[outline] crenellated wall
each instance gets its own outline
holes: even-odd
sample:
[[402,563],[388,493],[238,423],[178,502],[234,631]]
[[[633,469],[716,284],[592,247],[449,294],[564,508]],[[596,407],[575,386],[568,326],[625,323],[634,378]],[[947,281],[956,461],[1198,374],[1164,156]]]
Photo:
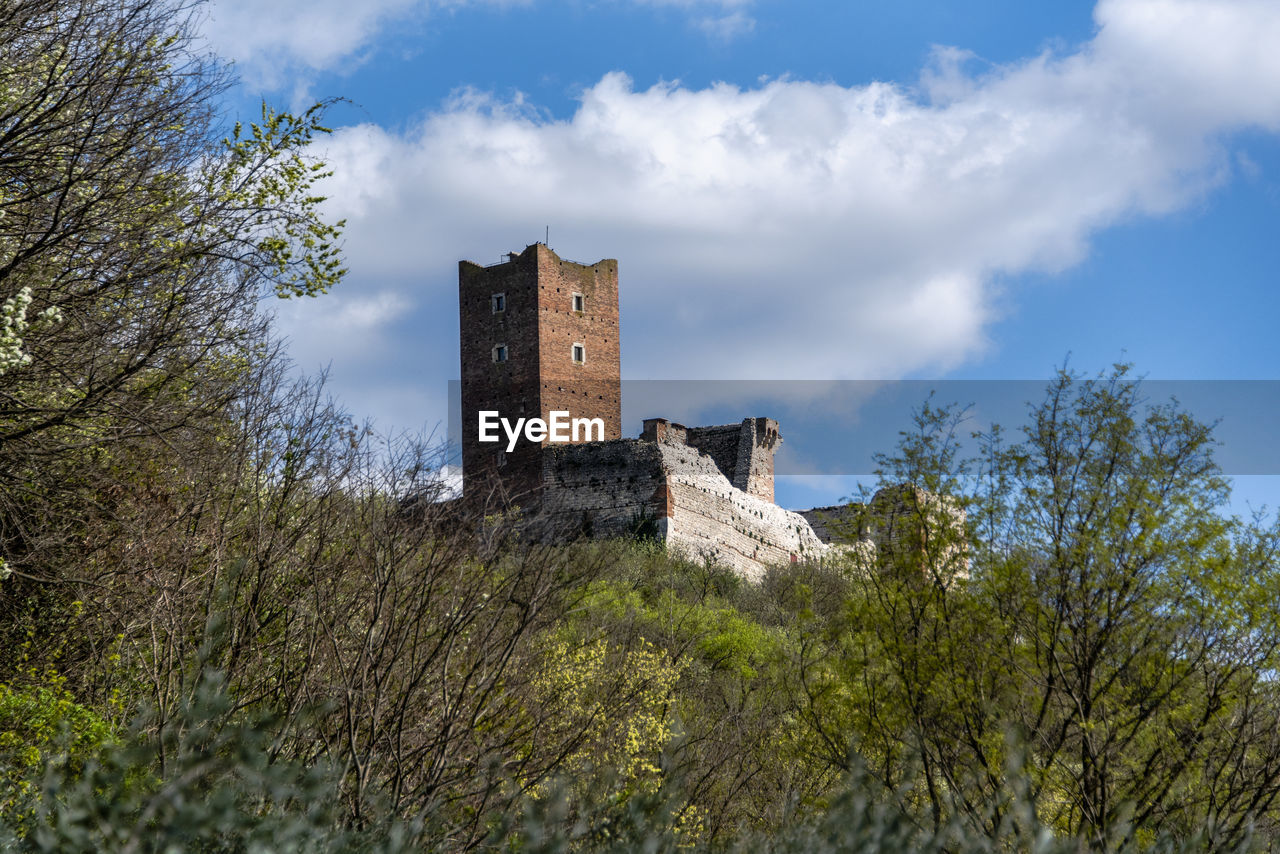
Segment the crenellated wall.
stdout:
[[708,456],[729,482],[739,489],[770,502],[774,500],[774,456],[781,439],[778,423],[771,418],[754,417],[735,424],[689,428],[661,418],[646,419],[641,436],[641,440],[687,445]]
[[[776,425],[768,419],[748,419],[741,425],[707,430],[718,442],[719,459],[685,440],[686,428],[656,419],[646,423],[645,438],[548,447],[544,450],[543,497],[538,526],[556,537],[621,535],[645,529],[688,556],[727,566],[754,580],[770,565],[823,558],[828,550],[801,515],[778,507],[772,500],[771,446],[762,447],[756,438],[777,437]],[[751,473],[756,472],[755,488],[762,492],[767,482],[768,498],[735,486],[723,469],[728,459],[740,483],[752,484]],[[760,460],[766,452],[770,456],[768,469]]]

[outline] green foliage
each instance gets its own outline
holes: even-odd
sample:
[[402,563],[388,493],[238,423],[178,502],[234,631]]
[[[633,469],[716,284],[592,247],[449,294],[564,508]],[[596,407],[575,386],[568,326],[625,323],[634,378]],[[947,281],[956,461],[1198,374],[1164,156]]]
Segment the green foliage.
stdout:
[[[796,625],[803,652],[796,662],[811,746],[839,766],[849,740],[885,791],[910,791],[910,805],[925,808],[935,829],[960,820],[978,834],[997,835],[1009,797],[1009,733],[1017,735],[1019,770],[1038,820],[1053,832],[1106,849],[1122,826],[1147,842],[1160,833],[1189,837],[1203,831],[1208,846],[1233,845],[1253,826],[1272,834],[1278,752],[1270,735],[1278,721],[1272,678],[1277,662],[1275,531],[1219,516],[1226,486],[1212,461],[1211,431],[1169,405],[1149,405],[1123,366],[1110,375],[1088,380],[1063,372],[1032,411],[1024,441],[1010,445],[999,430],[984,437],[986,452],[979,460],[959,460],[955,448],[962,412],[926,405],[896,454],[881,457],[882,470],[900,498],[872,509],[896,529],[879,529],[875,564],[854,572],[841,610],[808,614]],[[964,527],[947,523],[963,508]]]
[[[616,776],[622,791],[629,792],[651,788],[662,775],[657,763],[672,734],[668,710],[680,670],[642,638],[628,650],[612,652],[603,640],[575,647],[564,641],[553,642],[545,652],[540,675],[533,687],[540,696],[539,714],[549,714],[581,731],[581,747],[563,759],[561,773],[581,773],[587,769],[604,770]],[[625,698],[624,715],[611,707],[609,693],[616,693]]]
[[685,655],[697,658],[702,665],[713,670],[726,670],[743,679],[755,679],[759,669],[782,658],[783,637],[726,603],[688,601],[672,590],[655,590],[647,600],[641,591],[613,581],[602,581],[589,588],[584,604],[597,617],[608,615],[614,620],[633,620],[637,631],[662,638],[670,648],[683,650]]
[[259,363],[265,323],[255,305],[265,292],[284,296],[321,294],[342,277],[339,241],[342,224],[325,222],[314,184],[329,173],[307,151],[315,136],[325,132],[320,104],[296,116],[263,107],[262,122],[222,137],[217,106],[228,72],[196,42],[197,5],[165,0],[23,0],[6,5],[0,20],[0,121],[4,128],[4,156],[0,158],[0,481],[0,513],[8,495],[61,493],[63,480],[32,461],[54,457],[63,469],[80,460],[71,449],[110,448],[137,436],[154,437],[193,426],[245,393],[246,366]]
[[73,776],[81,772],[86,761],[111,740],[113,733],[107,722],[95,711],[77,702],[65,686],[65,680],[55,674],[46,674],[37,687],[21,688],[0,684],[0,820],[20,830],[28,826],[33,814],[24,808],[31,798],[38,773],[48,765],[56,763],[65,768],[67,774]]
[[325,104],[315,104],[299,115],[275,111],[263,101],[261,123],[250,123],[247,134],[242,124],[237,121],[230,136],[223,140],[224,153],[220,168],[206,175],[205,194],[217,205],[223,205],[252,214],[252,230],[269,229],[258,237],[255,248],[273,277],[277,297],[312,296],[325,292],[345,275],[339,241],[345,221],[328,224],[320,218],[319,209],[325,198],[312,193],[315,183],[333,175],[323,164],[303,154],[317,135],[332,132],[322,124]]
[[[569,854],[573,852],[762,852],[766,854],[901,854],[997,854],[1014,851],[1036,854],[1079,854],[1086,849],[1082,840],[1057,835],[1038,821],[1025,784],[1012,769],[1015,796],[1005,805],[993,834],[975,833],[966,823],[953,819],[936,826],[919,814],[900,806],[912,799],[906,790],[887,797],[881,785],[859,767],[840,783],[828,808],[765,833],[740,831],[717,843],[690,844],[680,833],[681,821],[673,790],[662,790],[631,801],[622,809],[606,801],[582,804],[563,791],[557,797],[529,802],[518,819],[506,818],[495,838],[502,841],[485,850],[545,854]],[[1204,832],[1186,837],[1158,836],[1141,841],[1129,826],[1122,826],[1105,848],[1114,854],[1192,854],[1211,850],[1225,854],[1243,854],[1264,849],[1248,838],[1231,845],[1213,846]]]
[[[573,823],[590,825],[588,837],[596,843],[629,837],[635,818],[644,814],[659,792],[673,798],[667,786],[664,757],[674,735],[672,704],[682,668],[671,663],[662,652],[640,637],[625,650],[611,649],[604,639],[577,645],[561,639],[551,641],[542,661],[541,674],[533,685],[538,698],[536,712],[575,734],[567,743],[577,745],[556,764],[555,780],[569,782],[537,784],[527,791],[534,800],[564,801],[575,815]],[[689,844],[702,833],[698,809],[685,803],[675,810],[679,818],[667,828],[672,836]]]
[[206,672],[190,699],[165,721],[150,715],[139,720],[130,736],[118,742],[105,742],[93,757],[72,763],[65,742],[63,752],[47,758],[43,772],[30,775],[15,808],[28,819],[20,826],[0,820],[0,850],[36,852],[92,851],[242,851],[246,852],[407,851],[414,827],[388,820],[375,830],[357,831],[343,828],[337,776],[321,763],[309,768],[278,759],[265,721],[229,721],[232,702],[220,677]]

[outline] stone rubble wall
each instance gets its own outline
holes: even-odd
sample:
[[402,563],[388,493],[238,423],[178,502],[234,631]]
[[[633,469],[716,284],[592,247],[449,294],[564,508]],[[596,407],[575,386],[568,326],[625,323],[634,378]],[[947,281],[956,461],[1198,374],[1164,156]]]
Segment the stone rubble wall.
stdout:
[[821,541],[828,544],[839,543],[847,543],[866,539],[869,533],[866,506],[856,501],[847,504],[827,506],[797,511],[808,523]]
[[661,498],[666,480],[658,445],[631,439],[580,444],[552,445],[544,448],[542,513],[545,526],[554,529],[562,535],[619,536],[628,534],[647,521],[658,522],[665,513],[665,501]]
[[770,502],[774,501],[774,456],[781,439],[777,421],[762,417],[750,417],[734,424],[688,428],[661,418],[647,419],[641,438],[653,442],[665,442],[688,445],[707,455],[734,487]]
[[709,426],[687,428],[684,443],[708,456],[728,481],[733,482],[736,478],[742,429],[741,422],[727,425]]
[[686,445],[664,443],[659,445],[667,478],[670,508],[666,531],[667,544],[692,558],[705,560],[734,569],[748,579],[758,580],[768,566],[798,561],[821,560],[829,551],[817,537],[802,516],[734,487],[709,457]]
[[877,492],[868,506],[867,535],[876,545],[880,562],[887,564],[900,560],[917,560],[927,556],[928,564],[948,577],[969,577],[969,560],[965,530],[966,516],[963,508],[951,497],[940,496],[907,484],[882,488]]
[[757,417],[744,419],[740,427],[736,469],[732,481],[737,488],[772,503],[775,497],[774,486],[774,459],[777,447],[782,442],[777,422],[769,418]]
[[684,443],[618,440],[588,444],[549,446],[544,453],[544,488],[538,527],[548,537],[625,535],[646,527],[673,548],[694,559],[710,561],[731,568],[748,578],[759,579],[769,565],[821,559],[829,552],[802,516],[735,487],[711,457]]

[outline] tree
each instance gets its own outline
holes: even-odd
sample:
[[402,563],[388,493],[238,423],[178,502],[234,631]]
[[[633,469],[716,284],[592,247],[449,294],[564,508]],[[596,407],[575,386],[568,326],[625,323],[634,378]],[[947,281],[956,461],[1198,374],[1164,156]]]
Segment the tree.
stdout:
[[1137,826],[1188,831],[1212,820],[1220,841],[1239,839],[1252,821],[1274,829],[1271,809],[1280,793],[1280,751],[1274,734],[1280,715],[1271,681],[1280,647],[1277,601],[1276,531],[1221,515],[1230,491],[1213,459],[1212,430],[1172,404],[1152,405],[1123,365],[1109,376],[1087,381],[1063,371],[1032,415],[1023,444],[989,455],[988,469],[1017,485],[1013,494],[983,496],[993,535],[984,544],[986,597],[1007,619],[1006,668],[1025,679],[1012,704],[1046,820],[1102,844],[1129,813]]
[[343,276],[337,241],[341,224],[326,224],[311,186],[326,173],[306,156],[307,145],[322,128],[320,105],[296,117],[264,108],[261,123],[220,129],[219,99],[229,80],[224,66],[197,51],[192,24],[199,5],[181,0],[12,0],[0,8],[0,553],[14,577],[0,591],[0,615],[38,612],[60,594],[44,583],[72,576],[99,544],[117,535],[92,526],[112,516],[119,493],[136,487],[139,461],[155,483],[176,484],[185,443],[225,431],[229,413],[254,383],[251,372],[272,360],[266,320],[256,308],[261,296],[319,294]]
[[1280,786],[1280,710],[1271,677],[1280,661],[1280,624],[1277,620],[1277,530],[1223,515],[1228,488],[1213,460],[1212,430],[1172,404],[1154,405],[1142,397],[1142,387],[1122,365],[1109,375],[1086,379],[1063,370],[1030,412],[1023,440],[1009,445],[998,428],[982,436],[984,451],[976,460],[961,460],[956,439],[962,412],[925,407],[898,452],[881,460],[887,481],[912,484],[906,496],[935,496],[905,508],[924,532],[944,531],[947,505],[966,509],[964,554],[969,573],[957,572],[955,542],[923,535],[909,548],[881,549],[876,564],[852,568],[853,590],[840,617],[810,627],[799,666],[809,719],[835,765],[849,733],[872,771],[889,790],[911,783],[938,827],[958,815],[990,834],[1005,820],[1010,762],[1018,762],[1041,820],[1102,850],[1136,834],[1207,832],[1214,845],[1240,841],[1253,825],[1272,832]]
[[140,435],[161,436],[225,406],[236,394],[236,367],[262,346],[262,323],[255,304],[266,291],[286,296],[321,293],[343,275],[336,242],[340,226],[323,222],[311,186],[325,172],[303,154],[314,133],[323,131],[319,106],[297,117],[264,109],[261,123],[219,134],[218,100],[228,80],[217,60],[196,53],[192,38],[192,6],[180,0],[16,0],[0,10],[0,301],[3,305],[0,367],[0,533],[10,554],[22,551],[23,528],[13,506],[51,485],[46,462]]

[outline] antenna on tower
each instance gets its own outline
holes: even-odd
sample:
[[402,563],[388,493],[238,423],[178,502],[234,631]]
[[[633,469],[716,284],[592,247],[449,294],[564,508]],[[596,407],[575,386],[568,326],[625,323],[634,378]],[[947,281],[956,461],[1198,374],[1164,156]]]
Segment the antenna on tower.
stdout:
[[544,244],[549,246],[549,225],[547,225],[546,228],[545,236],[544,240]]

